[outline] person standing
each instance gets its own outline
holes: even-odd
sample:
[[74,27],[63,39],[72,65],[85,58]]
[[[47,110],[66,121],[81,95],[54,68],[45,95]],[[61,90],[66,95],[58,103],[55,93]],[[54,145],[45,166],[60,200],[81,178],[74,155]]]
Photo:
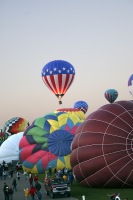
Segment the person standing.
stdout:
[[16,170],[18,173],[19,168],[18,167],[18,163],[16,166]]
[[3,172],[3,179],[6,180],[7,173],[4,169]]
[[17,184],[16,179],[15,177],[12,183],[13,188],[13,192],[14,190],[17,191]]
[[27,179],[27,172],[28,171],[24,170],[24,174],[23,172],[25,179],[26,181]]
[[20,172],[17,172],[17,178],[19,182],[20,180]]
[[12,168],[10,172],[11,178],[13,178],[13,170]]
[[34,182],[35,184],[38,180],[38,177],[35,173],[34,178]]
[[10,186],[9,191],[9,200],[13,200],[13,191],[12,186]]
[[31,198],[31,200],[34,200],[35,198],[36,190],[34,186],[31,186],[29,191]]
[[49,169],[49,176],[53,175],[52,174],[52,167],[50,165],[48,171]]
[[29,189],[27,188],[26,190],[24,187],[25,199],[28,200],[29,194]]
[[4,186],[3,190],[5,198],[5,200],[9,200],[9,188],[7,184],[5,183],[4,182]]
[[41,187],[41,185],[37,180],[35,184],[36,191],[40,191]]
[[33,178],[31,174],[29,180],[30,186],[34,185],[33,184]]
[[0,179],[3,180],[2,167],[0,170]]
[[36,196],[37,194],[37,200],[42,200],[42,195],[40,191],[37,191]]
[[74,179],[74,177],[71,171],[68,175],[68,181],[70,184],[71,187]]

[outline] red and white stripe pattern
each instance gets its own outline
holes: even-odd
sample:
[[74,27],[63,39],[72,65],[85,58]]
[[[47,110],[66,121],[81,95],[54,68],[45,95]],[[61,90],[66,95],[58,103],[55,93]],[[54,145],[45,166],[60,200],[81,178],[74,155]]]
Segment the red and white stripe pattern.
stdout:
[[75,74],[57,74],[53,75],[43,76],[42,78],[47,87],[56,95],[63,96],[66,92],[72,83],[74,79]]

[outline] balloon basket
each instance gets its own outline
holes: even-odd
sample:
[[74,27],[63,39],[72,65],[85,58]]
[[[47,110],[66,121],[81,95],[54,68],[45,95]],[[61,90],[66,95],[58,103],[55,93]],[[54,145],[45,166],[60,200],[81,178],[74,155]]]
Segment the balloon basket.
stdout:
[[59,104],[62,104],[62,101],[59,101]]

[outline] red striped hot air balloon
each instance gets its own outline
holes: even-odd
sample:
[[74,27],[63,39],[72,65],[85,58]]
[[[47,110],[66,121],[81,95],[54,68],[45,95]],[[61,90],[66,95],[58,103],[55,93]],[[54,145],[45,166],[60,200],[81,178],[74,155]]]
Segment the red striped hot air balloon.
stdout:
[[61,98],[62,98],[71,85],[74,79],[75,75],[75,70],[73,66],[68,62],[63,60],[55,60],[48,63],[43,67],[42,72],[42,78],[47,87],[56,95],[59,100],[59,104],[62,104]]

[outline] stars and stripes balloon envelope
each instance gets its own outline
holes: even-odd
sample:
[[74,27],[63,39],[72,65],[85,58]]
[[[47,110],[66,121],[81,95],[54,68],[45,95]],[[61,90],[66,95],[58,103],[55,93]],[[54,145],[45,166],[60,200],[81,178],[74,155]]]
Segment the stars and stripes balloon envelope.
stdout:
[[19,144],[20,150],[20,159],[23,164],[23,168],[30,172],[35,173],[43,173],[48,170],[49,166],[53,168],[62,169],[65,167],[71,169],[70,160],[71,147],[71,143],[74,137],[76,131],[79,126],[85,120],[81,120],[76,114],[72,113],[62,112],[53,113],[55,112],[48,114],[43,117],[34,120],[34,121],[31,126],[27,128],[22,139],[21,140]]
[[74,108],[75,108],[79,109],[84,112],[84,115],[86,113],[88,109],[88,105],[87,102],[81,100],[76,102],[75,101]]
[[73,140],[72,145],[72,151],[70,160],[76,180],[81,184],[91,187],[133,187],[133,142],[133,101],[119,101],[112,104],[108,104],[103,106],[96,111],[89,115],[85,120],[79,127]]
[[69,62],[62,60],[55,60],[48,63],[43,67],[42,72],[42,78],[47,87],[56,95],[59,100],[59,104],[62,104],[62,102],[61,100],[64,95],[71,85],[74,79],[75,75],[75,70],[73,66]]
[[133,74],[129,77],[128,82],[128,87],[129,91],[133,98]]

